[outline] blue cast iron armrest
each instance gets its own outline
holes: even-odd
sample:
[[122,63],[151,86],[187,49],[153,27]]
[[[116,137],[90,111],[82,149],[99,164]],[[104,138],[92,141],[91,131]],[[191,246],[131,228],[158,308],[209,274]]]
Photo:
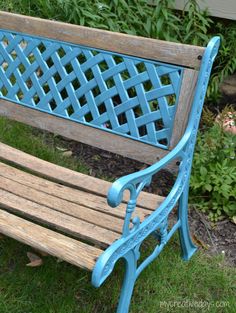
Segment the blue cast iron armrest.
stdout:
[[[124,221],[122,236],[108,248],[98,260],[95,266],[93,273],[92,282],[94,286],[99,287],[112,271],[117,260],[125,255],[130,250],[135,249],[136,257],[137,259],[139,254],[138,250],[143,240],[150,234],[159,228],[161,234],[166,231],[166,218],[175,205],[179,198],[188,179],[189,165],[191,162],[190,142],[192,137],[190,133],[186,133],[174,150],[172,151],[161,160],[153,165],[145,169],[135,173],[122,177],[114,182],[111,187],[108,194],[108,202],[110,206],[115,207],[119,205],[123,200],[123,194],[125,190],[129,190],[130,194],[130,198],[127,204],[126,215]],[[151,182],[153,175],[175,159],[181,160],[181,162],[177,178],[173,187],[169,194],[157,209],[151,214],[141,223],[138,217],[132,218],[132,214],[135,210],[137,198],[142,189]],[[160,248],[162,248],[167,241],[167,238],[162,237]],[[152,260],[150,260],[141,266],[137,274]],[[178,228],[177,224],[172,232],[173,232]],[[134,224],[132,228],[130,228],[130,223]]]
[[[182,228],[182,235],[184,250],[185,258],[189,259],[196,249],[188,235],[188,230],[186,227],[186,219],[184,210],[175,224],[168,233],[168,216],[183,192],[186,184],[188,186],[188,180],[191,164],[192,153],[194,142],[194,132],[191,133],[187,132],[173,151],[168,154],[160,161],[146,169],[123,177],[114,182],[109,191],[108,196],[108,203],[114,207],[119,205],[123,199],[123,194],[125,190],[129,190],[130,194],[130,199],[127,204],[126,214],[124,222],[122,236],[109,247],[105,251],[98,259],[94,268],[92,276],[92,283],[95,287],[99,287],[103,283],[113,270],[116,263],[119,259],[124,258],[126,265],[126,271],[118,307],[117,313],[127,313],[129,306],[135,281],[144,268],[157,257],[176,230]],[[153,212],[141,223],[138,217],[132,218],[132,214],[135,210],[137,197],[143,188],[151,182],[152,176],[167,165],[167,164],[176,159],[181,159],[178,175],[172,189],[168,195],[158,208]],[[140,247],[143,241],[152,233],[158,235],[157,244],[153,251],[141,264],[137,265],[140,255]],[[133,227],[129,227],[132,222]],[[183,217],[183,224],[181,218],[181,217]]]
[[[135,173],[122,177],[114,182],[109,191],[108,196],[108,202],[111,207],[116,207],[123,201],[123,194],[126,189],[130,192],[130,198],[127,204],[126,214],[124,222],[122,236],[109,247],[104,252],[97,261],[92,274],[92,283],[95,287],[99,287],[111,273],[117,261],[122,257],[126,263],[126,272],[118,308],[117,313],[127,313],[135,281],[141,272],[152,260],[156,258],[166,243],[177,229],[179,230],[182,250],[184,259],[189,259],[196,249],[192,242],[188,232],[187,215],[188,193],[189,179],[196,136],[205,96],[213,63],[219,49],[220,37],[215,37],[210,40],[204,54],[199,74],[194,98],[190,114],[187,128],[182,138],[174,149],[160,161],[145,169]],[[142,189],[150,183],[154,174],[174,160],[180,160],[179,171],[174,185],[168,195],[158,208],[152,213],[141,223],[138,217],[132,218],[132,214],[135,210],[137,198]],[[140,254],[139,250],[142,243],[150,234],[156,232],[158,229],[159,239],[156,247],[150,256],[137,267],[137,263]],[[167,227],[168,215],[176,204],[179,199],[178,221],[168,233]],[[132,222],[133,226],[129,227]]]

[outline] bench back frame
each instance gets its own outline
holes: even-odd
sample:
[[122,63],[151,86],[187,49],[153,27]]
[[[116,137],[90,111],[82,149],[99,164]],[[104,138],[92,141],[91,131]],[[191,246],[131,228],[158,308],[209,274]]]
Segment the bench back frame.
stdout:
[[5,99],[0,99],[0,114],[24,123],[62,135],[71,139],[75,140],[138,160],[150,164],[160,159],[176,146],[185,131],[198,77],[198,71],[205,48],[162,41],[116,33],[56,22],[4,12],[0,12],[0,28],[10,30],[15,33],[19,30],[33,36],[43,36],[55,40],[61,40],[91,47],[134,56],[174,64],[183,67],[182,80],[172,133],[167,151],[152,145],[141,142],[112,133],[90,127],[85,125],[47,114],[22,106],[17,105],[13,102]]

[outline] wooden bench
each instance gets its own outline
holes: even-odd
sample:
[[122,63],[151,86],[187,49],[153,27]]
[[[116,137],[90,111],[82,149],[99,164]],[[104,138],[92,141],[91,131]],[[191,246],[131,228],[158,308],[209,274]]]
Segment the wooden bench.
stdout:
[[[122,313],[128,312],[131,297],[135,281],[144,268],[155,259],[174,233],[178,230],[184,259],[188,260],[196,250],[189,236],[187,219],[188,187],[193,151],[201,112],[213,62],[219,48],[219,37],[214,37],[205,48],[138,37],[1,12],[0,19],[0,115],[112,152],[147,163],[150,167],[119,179],[112,184],[50,163],[0,143],[0,232],[6,235],[82,268],[92,271],[92,284],[98,288],[111,273],[117,261],[123,257],[126,265],[126,271],[117,312]],[[163,168],[177,169],[177,178],[170,192],[166,198],[141,191],[151,182],[153,175]],[[138,265],[140,244],[152,233],[156,234],[157,246],[151,255]],[[178,218],[174,226],[168,229],[168,215],[178,203]]]

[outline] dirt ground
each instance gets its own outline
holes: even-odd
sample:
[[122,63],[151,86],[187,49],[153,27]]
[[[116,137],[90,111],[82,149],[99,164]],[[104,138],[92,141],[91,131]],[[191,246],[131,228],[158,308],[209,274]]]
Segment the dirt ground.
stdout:
[[[236,265],[236,225],[227,219],[213,224],[207,217],[207,216],[198,210],[191,208],[189,210],[189,218],[191,234],[195,243],[202,249],[211,254],[224,254],[228,263],[232,265]],[[145,164],[107,152],[79,143],[69,142],[68,145],[74,156],[84,162],[90,170],[90,175],[97,177],[100,176],[113,180],[129,173],[145,168]],[[152,185],[146,191],[158,194],[163,196],[167,195],[173,184],[175,177],[165,170],[162,170],[154,177]]]

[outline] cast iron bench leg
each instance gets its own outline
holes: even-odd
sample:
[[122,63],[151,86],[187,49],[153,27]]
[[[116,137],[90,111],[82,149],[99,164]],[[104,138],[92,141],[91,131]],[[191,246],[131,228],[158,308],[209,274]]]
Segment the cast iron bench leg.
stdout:
[[190,236],[189,230],[188,219],[188,200],[189,186],[189,182],[187,182],[179,201],[178,215],[178,219],[181,221],[181,225],[179,228],[179,234],[182,252],[182,256],[184,260],[189,260],[194,253],[197,249],[195,245],[194,245]]
[[125,275],[122,287],[121,293],[117,310],[117,313],[128,313],[135,282],[136,280],[136,274],[137,262],[134,250],[130,250],[124,257],[125,263]]

